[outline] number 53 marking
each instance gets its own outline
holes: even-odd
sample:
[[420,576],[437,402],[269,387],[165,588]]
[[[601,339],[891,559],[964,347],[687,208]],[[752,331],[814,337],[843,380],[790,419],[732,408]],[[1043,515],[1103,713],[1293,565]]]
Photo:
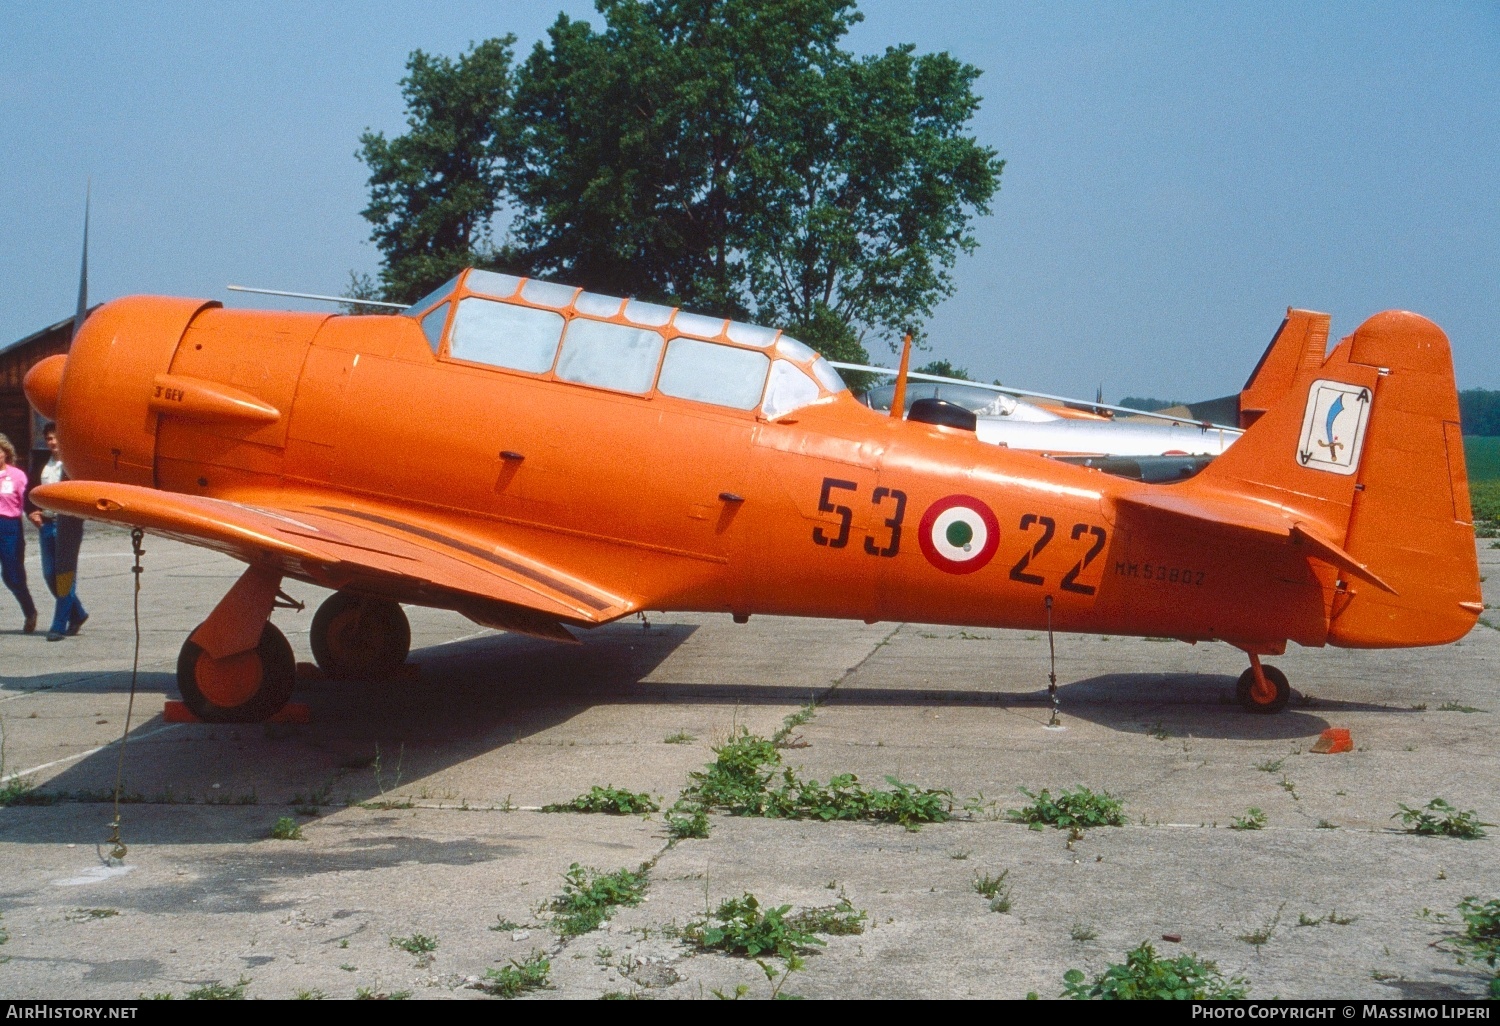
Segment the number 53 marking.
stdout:
[[[835,549],[846,547],[849,539],[853,513],[849,506],[838,504],[833,501],[833,492],[837,490],[858,491],[856,482],[825,477],[822,483],[818,507],[821,512],[836,514],[840,519],[837,534],[830,537],[821,525],[813,528],[812,537],[815,544]],[[872,505],[879,506],[888,500],[895,505],[892,515],[884,520],[884,526],[890,531],[885,545],[878,545],[873,537],[866,537],[863,550],[869,555],[890,558],[899,554],[902,527],[906,507],[907,497],[904,491],[878,486],[872,494]]]

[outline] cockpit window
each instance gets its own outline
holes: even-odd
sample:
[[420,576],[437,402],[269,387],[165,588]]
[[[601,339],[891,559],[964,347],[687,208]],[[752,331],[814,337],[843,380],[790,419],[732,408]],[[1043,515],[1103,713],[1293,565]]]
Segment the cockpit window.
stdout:
[[536,304],[560,309],[569,306],[573,301],[574,297],[580,290],[575,287],[533,279],[529,279],[522,288],[521,295],[525,300]]
[[449,343],[449,353],[453,358],[535,373],[544,373],[551,367],[563,332],[564,318],[558,313],[467,296],[459,304]]
[[728,329],[728,338],[737,344],[754,346],[762,348],[770,346],[776,339],[778,333],[777,329],[740,322],[730,322]]
[[770,361],[761,353],[680,337],[669,344],[657,386],[662,394],[743,410],[752,410],[761,398]]
[[812,360],[817,354],[810,348],[796,339],[783,334],[776,342],[776,352],[780,355],[790,358],[799,362],[806,362]]
[[521,279],[511,275],[476,269],[470,271],[464,286],[470,291],[504,299],[512,297],[521,283]]
[[762,410],[765,416],[772,421],[818,400],[820,394],[817,384],[794,364],[784,360],[777,360],[773,362]]
[[458,278],[451,279],[435,290],[402,311],[404,315],[416,317],[433,305],[454,291]]
[[448,311],[448,303],[443,303],[423,317],[421,323],[422,330],[428,341],[433,352],[437,353],[439,349],[443,330],[446,322]]
[[642,394],[650,390],[665,342],[658,331],[578,318],[573,320],[568,329],[556,372],[559,379],[625,392]]
[[835,368],[825,358],[819,357],[812,366],[812,373],[825,390],[835,393],[844,391],[848,388]]

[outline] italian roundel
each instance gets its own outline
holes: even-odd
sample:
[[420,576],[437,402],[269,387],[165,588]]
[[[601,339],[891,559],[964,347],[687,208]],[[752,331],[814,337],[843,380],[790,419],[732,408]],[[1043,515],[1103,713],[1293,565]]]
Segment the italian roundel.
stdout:
[[939,500],[931,505],[923,515],[919,530],[919,540],[922,551],[930,563],[939,569],[952,574],[968,574],[976,571],[988,564],[998,548],[1000,533],[997,519],[986,503],[972,496],[954,495]]

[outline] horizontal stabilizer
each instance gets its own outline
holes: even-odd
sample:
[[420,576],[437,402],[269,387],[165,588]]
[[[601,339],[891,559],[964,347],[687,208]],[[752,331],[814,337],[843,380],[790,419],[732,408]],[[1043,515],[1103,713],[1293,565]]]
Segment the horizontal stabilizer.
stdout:
[[1195,529],[1247,533],[1280,543],[1304,546],[1309,557],[1318,559],[1392,594],[1396,594],[1395,589],[1337,544],[1321,536],[1288,511],[1234,500],[1161,494],[1146,494],[1117,499],[1117,504],[1121,507],[1180,521],[1189,521]]

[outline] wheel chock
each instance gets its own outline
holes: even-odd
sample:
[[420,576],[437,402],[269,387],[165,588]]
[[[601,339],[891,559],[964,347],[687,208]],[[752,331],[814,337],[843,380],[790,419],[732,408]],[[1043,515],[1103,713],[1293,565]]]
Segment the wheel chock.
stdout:
[[[306,724],[310,722],[310,710],[304,702],[289,702],[264,722],[282,724]],[[195,723],[202,722],[183,701],[169,700],[164,703],[163,719],[169,723]]]
[[1312,752],[1322,754],[1338,754],[1353,751],[1353,746],[1350,731],[1344,728],[1329,728],[1321,733],[1319,740],[1311,748]]

